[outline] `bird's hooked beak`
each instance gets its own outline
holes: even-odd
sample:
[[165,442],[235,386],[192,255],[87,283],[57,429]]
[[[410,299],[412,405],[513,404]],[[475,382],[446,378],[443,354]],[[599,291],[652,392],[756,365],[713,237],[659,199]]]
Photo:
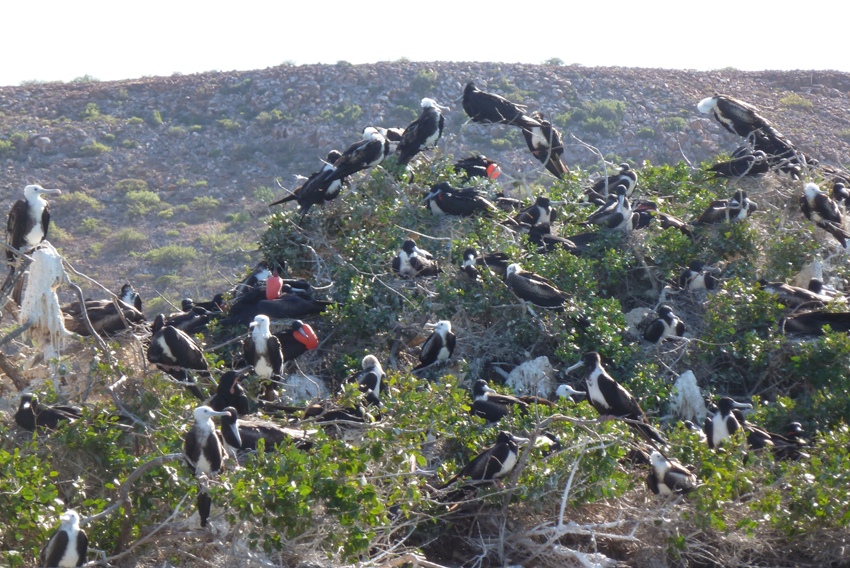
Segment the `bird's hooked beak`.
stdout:
[[579,362],[568,368],[564,371],[568,373],[584,366],[584,362],[583,361],[579,361]]
[[733,401],[733,407],[741,409],[753,409],[753,405],[749,403],[742,403],[735,401]]
[[423,327],[424,327],[427,329],[432,329],[436,328],[437,324],[435,323],[426,322]]
[[43,188],[40,193],[45,194],[53,194],[58,195],[62,193],[60,189],[56,188],[51,189],[45,188]]
[[573,389],[570,385],[564,384],[558,386],[556,391],[556,395],[562,398],[569,398],[573,396],[585,396],[585,392]]
[[512,435],[512,437],[513,441],[519,445],[522,444],[527,444],[530,440],[529,438],[517,436],[518,435]]
[[423,201],[427,201],[437,196],[440,190],[432,190],[431,192],[426,195],[423,199]]

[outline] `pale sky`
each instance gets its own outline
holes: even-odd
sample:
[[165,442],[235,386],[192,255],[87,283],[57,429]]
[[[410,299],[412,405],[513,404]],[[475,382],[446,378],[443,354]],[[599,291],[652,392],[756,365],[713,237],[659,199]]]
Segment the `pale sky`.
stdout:
[[393,61],[403,57],[413,61],[488,61],[536,63],[555,57],[569,64],[709,70],[730,67],[743,70],[833,69],[850,73],[850,48],[841,24],[850,16],[849,4],[822,0],[799,2],[745,0],[704,2],[573,1],[525,2],[497,0],[409,2],[402,0],[312,0],[247,0],[224,3],[190,0],[107,1],[103,0],[5,0],[0,7],[3,23],[0,86],[18,85],[23,81],[68,81],[86,74],[102,81],[200,72],[261,69],[292,61],[296,64]]

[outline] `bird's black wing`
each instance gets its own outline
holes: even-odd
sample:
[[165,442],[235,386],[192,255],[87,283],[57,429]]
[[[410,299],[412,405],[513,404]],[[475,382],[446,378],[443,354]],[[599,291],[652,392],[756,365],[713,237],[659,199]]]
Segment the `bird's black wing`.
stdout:
[[41,566],[50,567],[58,567],[64,553],[69,542],[69,538],[68,533],[64,530],[58,530],[51,538],[45,547],[41,552]]
[[[10,246],[20,250],[24,242],[27,220],[27,202],[24,200],[17,200],[13,205],[8,215],[6,236],[7,242]],[[8,260],[13,261],[15,257],[14,253],[7,249],[6,254]]]

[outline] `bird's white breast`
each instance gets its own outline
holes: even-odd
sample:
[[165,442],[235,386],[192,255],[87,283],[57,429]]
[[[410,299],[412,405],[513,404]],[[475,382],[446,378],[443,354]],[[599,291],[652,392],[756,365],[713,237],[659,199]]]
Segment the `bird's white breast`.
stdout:
[[601,369],[596,369],[587,379],[588,393],[592,401],[605,408],[611,408],[605,399],[599,387],[598,378],[601,373]]

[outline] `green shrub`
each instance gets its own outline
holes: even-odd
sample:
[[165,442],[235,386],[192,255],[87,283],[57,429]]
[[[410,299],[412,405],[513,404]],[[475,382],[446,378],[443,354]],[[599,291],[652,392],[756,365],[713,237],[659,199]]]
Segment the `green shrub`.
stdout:
[[124,228],[115,232],[109,242],[110,249],[114,251],[120,250],[129,252],[133,251],[137,251],[145,245],[148,241],[148,237],[143,233],[135,229],[129,228]]
[[664,131],[669,132],[678,132],[684,130],[687,124],[684,118],[678,117],[672,116],[674,117],[664,117],[659,121],[659,125]]
[[190,208],[198,212],[207,214],[219,209],[221,204],[219,200],[210,196],[203,196],[199,197],[195,197],[190,204]]
[[129,191],[125,193],[125,197],[127,204],[125,212],[128,217],[132,219],[139,219],[144,217],[153,212],[158,211],[166,206],[155,192],[145,190],[141,191]]
[[115,188],[119,193],[126,194],[129,192],[139,192],[148,190],[148,185],[146,181],[138,179],[131,179],[129,178],[120,180],[115,184]]
[[321,122],[327,122],[334,121],[341,125],[352,126],[358,123],[363,115],[363,111],[359,105],[352,105],[344,102],[336,104],[332,109],[326,109],[319,114],[318,120]]
[[810,110],[814,107],[811,101],[796,93],[788,93],[788,94],[779,99],[779,105],[785,107],[802,109],[803,110]]
[[79,155],[85,157],[95,157],[111,151],[110,147],[104,144],[97,142],[91,142],[80,147],[79,151]]
[[93,120],[99,118],[101,115],[98,105],[95,103],[87,103],[85,110],[81,114],[81,118],[84,120]]
[[230,131],[236,131],[240,129],[241,125],[236,121],[228,118],[224,118],[216,121],[217,125],[225,130]]
[[144,254],[143,258],[155,266],[173,269],[186,265],[199,258],[198,252],[194,247],[177,245],[171,244],[151,250]]

